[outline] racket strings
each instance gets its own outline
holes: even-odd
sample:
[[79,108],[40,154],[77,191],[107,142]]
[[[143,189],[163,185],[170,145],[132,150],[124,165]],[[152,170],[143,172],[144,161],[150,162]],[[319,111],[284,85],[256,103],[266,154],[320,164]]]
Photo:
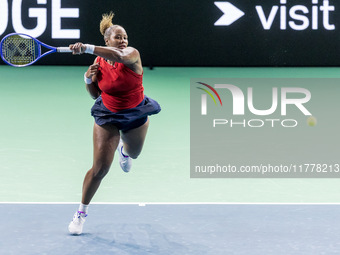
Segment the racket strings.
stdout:
[[20,66],[22,65],[26,65],[34,61],[38,58],[39,54],[39,46],[33,39],[29,38],[25,38],[18,35],[12,35],[14,36],[10,36],[4,40],[2,47],[2,54],[5,59],[11,64]]

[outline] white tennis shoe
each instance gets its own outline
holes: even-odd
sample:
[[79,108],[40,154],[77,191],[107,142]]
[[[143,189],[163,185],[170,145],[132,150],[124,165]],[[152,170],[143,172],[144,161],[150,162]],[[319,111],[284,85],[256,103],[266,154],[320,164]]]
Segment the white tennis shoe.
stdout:
[[120,166],[124,172],[129,172],[132,166],[132,159],[128,156],[123,155],[123,151],[122,153],[123,147],[123,143],[121,139],[117,148],[117,151],[119,155],[119,162]]
[[83,213],[85,212],[78,211],[74,214],[73,219],[70,223],[68,227],[70,234],[74,235],[78,235],[82,234],[83,226],[83,225],[85,221],[85,217],[87,217],[87,214]]

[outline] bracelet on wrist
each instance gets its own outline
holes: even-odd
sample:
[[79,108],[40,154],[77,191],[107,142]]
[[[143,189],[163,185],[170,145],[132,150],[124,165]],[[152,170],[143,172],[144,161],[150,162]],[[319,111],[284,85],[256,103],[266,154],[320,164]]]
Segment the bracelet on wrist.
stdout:
[[84,82],[87,84],[91,84],[92,82],[92,76],[91,78],[87,78],[86,75],[86,71],[84,74]]

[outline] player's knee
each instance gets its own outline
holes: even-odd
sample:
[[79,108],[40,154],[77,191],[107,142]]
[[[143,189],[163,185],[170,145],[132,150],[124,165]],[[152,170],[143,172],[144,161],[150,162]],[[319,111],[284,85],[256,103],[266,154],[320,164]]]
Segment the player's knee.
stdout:
[[128,154],[130,158],[134,159],[138,158],[138,157],[140,153],[140,151],[136,150],[128,150],[127,152],[127,156]]
[[140,154],[140,152],[132,152],[134,153],[129,153],[129,157],[133,159],[137,159]]

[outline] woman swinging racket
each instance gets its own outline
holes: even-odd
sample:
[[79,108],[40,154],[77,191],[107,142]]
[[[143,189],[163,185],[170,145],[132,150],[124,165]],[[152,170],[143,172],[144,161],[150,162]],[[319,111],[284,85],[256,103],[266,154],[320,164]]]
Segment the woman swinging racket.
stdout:
[[87,90],[96,101],[90,112],[95,120],[93,134],[94,154],[93,165],[84,178],[82,194],[82,200],[78,210],[74,215],[72,222],[69,225],[69,230],[71,234],[81,234],[87,213],[88,207],[102,180],[108,172],[114,157],[115,151],[118,153],[120,166],[125,172],[129,172],[131,168],[131,159],[136,159],[141,152],[147,132],[149,124],[148,116],[158,113],[161,109],[158,103],[154,100],[144,95],[144,89],[142,84],[143,74],[143,69],[140,55],[137,49],[128,46],[128,39],[127,34],[123,27],[111,24],[114,15],[112,12],[109,14],[104,14],[100,23],[100,31],[104,37],[106,47],[97,46],[80,43],[76,43],[69,46],[74,54],[81,54],[86,53],[93,54],[98,56],[84,75]]

